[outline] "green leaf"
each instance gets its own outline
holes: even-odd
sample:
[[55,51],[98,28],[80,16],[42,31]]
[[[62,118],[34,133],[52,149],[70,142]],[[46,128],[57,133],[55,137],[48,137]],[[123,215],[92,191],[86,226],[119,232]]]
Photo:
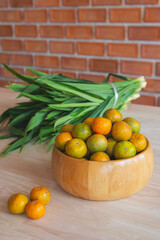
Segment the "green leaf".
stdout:
[[53,136],[49,135],[47,136],[45,136],[35,142],[35,144],[38,144],[48,140]]
[[31,99],[35,101],[38,101],[47,103],[51,103],[52,101],[52,100],[43,96],[39,95],[33,95],[23,92],[21,94],[26,97]]
[[10,131],[13,137],[14,136],[23,136],[24,135],[24,131],[21,130],[15,127],[11,127],[10,130]]
[[54,134],[54,135],[50,141],[49,141],[47,145],[50,146],[53,144],[54,144],[56,136],[60,133],[58,133]]
[[35,74],[41,76],[43,76],[48,75],[46,73],[35,70],[29,67],[27,67],[28,70]]
[[70,107],[74,108],[75,107],[85,107],[96,106],[100,105],[98,103],[88,102],[84,103],[70,103],[64,104],[66,103],[58,104],[50,104],[48,105],[52,108],[59,109],[63,108],[64,109]]
[[14,91],[15,92],[20,92],[24,91],[27,87],[26,85],[22,84],[13,83],[9,85],[6,87]]
[[34,110],[30,110],[28,111],[27,111],[21,114],[16,117],[9,123],[9,127],[10,127],[20,122],[24,121],[24,120],[29,118],[34,112]]
[[7,135],[0,136],[0,139],[5,139],[13,137],[13,135],[11,134],[5,134]]
[[26,87],[22,92],[21,90],[21,94],[16,98],[19,98],[25,95],[22,94],[24,93],[32,93],[39,89],[40,87],[36,85],[32,84],[30,84],[30,85]]
[[31,79],[24,76],[15,71],[5,64],[3,62],[3,66],[10,72],[15,76],[20,79],[28,83],[32,84],[33,83],[33,79],[32,81]]
[[27,133],[33,129],[34,129],[40,125],[44,119],[47,113],[45,112],[40,112],[42,111],[38,112],[29,120],[29,121],[25,130],[24,135],[22,142],[21,148],[20,151],[23,149],[27,136]]
[[46,116],[45,120],[46,119],[47,120],[51,120],[61,112],[62,111],[55,110],[51,112]]
[[104,83],[108,82],[109,81],[109,77],[112,76],[117,77],[115,78],[120,79],[126,81],[131,81],[133,80],[129,78],[121,75],[109,73],[105,80],[104,79]]
[[[2,152],[0,156],[2,157],[6,156],[9,152],[13,152],[12,151],[17,149],[20,148],[20,147],[22,143],[23,138],[19,138],[21,139],[18,139],[10,143],[9,147],[8,147]],[[35,139],[35,137],[33,138],[33,133],[32,133],[28,135],[25,142],[26,143],[32,140],[32,139]]]
[[102,101],[103,100],[99,99],[92,94],[91,93],[87,93],[83,91],[78,90],[80,89],[75,89],[77,88],[70,86],[66,86],[68,85],[60,82],[52,82],[48,80],[45,79],[45,84],[61,91],[66,91],[64,92],[75,94],[73,95],[79,96],[93,102],[101,103]]
[[43,136],[50,135],[53,133],[53,126],[44,126],[46,127],[41,127],[39,134],[39,135],[40,140]]
[[37,127],[38,126],[42,123],[44,119],[47,114],[48,113],[44,112],[40,111],[41,112],[37,112],[30,120],[27,126],[27,132],[32,130],[32,129]]
[[0,115],[0,123],[1,123],[8,118],[9,118],[10,114],[9,109],[8,109],[1,114],[3,115]]

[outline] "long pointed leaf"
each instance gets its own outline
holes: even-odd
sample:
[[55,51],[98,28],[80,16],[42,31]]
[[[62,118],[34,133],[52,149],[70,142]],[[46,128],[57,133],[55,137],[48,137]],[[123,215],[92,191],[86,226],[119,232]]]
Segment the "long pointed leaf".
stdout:
[[46,73],[38,71],[29,67],[27,67],[28,70],[37,75],[41,76],[48,75]]

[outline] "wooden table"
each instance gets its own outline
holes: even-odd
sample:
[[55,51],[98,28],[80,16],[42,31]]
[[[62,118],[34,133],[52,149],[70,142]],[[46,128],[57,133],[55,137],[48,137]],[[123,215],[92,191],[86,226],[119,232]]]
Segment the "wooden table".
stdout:
[[[42,239],[49,240],[73,240],[123,240],[159,240],[160,238],[160,145],[160,108],[138,105],[130,105],[128,109],[123,115],[133,117],[140,121],[142,126],[141,131],[150,141],[154,151],[155,161],[154,171],[150,181],[145,188],[138,193],[130,197],[125,199],[107,202],[103,202],[89,201],[73,197],[65,192],[54,182],[51,170],[51,152],[47,153],[45,144],[35,146],[32,144],[27,144],[20,155],[17,150],[0,160],[0,240],[38,240]],[[52,197],[51,202],[46,206],[47,210],[45,216],[38,220],[30,220],[25,214],[19,215],[13,215],[8,212],[7,207],[7,201],[10,195],[19,192],[29,195],[30,190],[35,186],[44,185],[50,189]],[[7,89],[0,88],[0,113],[10,106],[15,104],[15,100],[16,94]],[[4,149],[9,140],[0,140],[0,150]]]

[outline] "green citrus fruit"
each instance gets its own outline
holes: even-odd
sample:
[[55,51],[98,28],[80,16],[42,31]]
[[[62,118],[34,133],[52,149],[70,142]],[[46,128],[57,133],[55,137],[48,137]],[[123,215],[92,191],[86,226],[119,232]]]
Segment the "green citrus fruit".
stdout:
[[114,148],[114,155],[115,159],[123,159],[132,157],[136,155],[136,149],[135,147],[131,142],[127,141],[123,141],[116,143],[116,144]]
[[126,118],[122,120],[127,123],[131,128],[133,133],[138,133],[140,130],[140,124],[136,119],[129,117]]
[[90,136],[87,141],[87,146],[89,150],[91,153],[98,152],[102,152],[106,150],[107,148],[107,144],[108,142],[105,136],[101,134],[95,134],[91,136]]
[[78,138],[84,140],[82,141],[86,141],[88,138],[88,137],[92,135],[92,131],[89,125],[85,123],[79,123],[75,125],[74,126],[72,130],[72,134],[74,138]]
[[111,158],[113,158],[114,154],[113,152],[115,144],[118,142],[112,138],[108,138],[107,141],[108,139],[108,144],[106,152],[109,156]]
[[122,121],[122,115],[118,110],[114,109],[109,109],[104,112],[103,117],[108,119],[113,123],[118,121]]
[[84,141],[80,139],[75,138],[71,140],[66,143],[65,150],[66,154],[72,157],[77,158],[82,158],[86,155],[87,151],[87,147]]

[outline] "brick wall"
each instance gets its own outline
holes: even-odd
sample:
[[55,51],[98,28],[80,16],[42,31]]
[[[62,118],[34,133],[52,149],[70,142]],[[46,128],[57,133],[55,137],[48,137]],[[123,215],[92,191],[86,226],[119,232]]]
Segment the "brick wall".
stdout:
[[[135,78],[143,74],[147,80],[148,84],[142,93],[142,97],[135,102],[137,103],[151,105],[160,105],[160,0],[0,0],[0,63],[5,62],[21,73],[29,74],[25,67],[31,66],[36,69],[50,73],[55,73],[59,72],[72,77],[78,77],[96,81],[102,82],[106,76],[108,72],[118,73]],[[9,81],[18,81],[0,65],[0,87]]]

